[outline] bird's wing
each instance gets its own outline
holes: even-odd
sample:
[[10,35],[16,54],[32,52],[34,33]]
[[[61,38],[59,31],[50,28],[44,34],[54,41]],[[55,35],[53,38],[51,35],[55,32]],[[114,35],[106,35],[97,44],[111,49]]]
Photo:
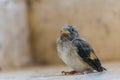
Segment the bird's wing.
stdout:
[[80,39],[76,39],[72,41],[72,45],[75,47],[76,47],[78,55],[84,60],[82,61],[84,61],[94,69],[100,72],[104,70],[106,70],[106,69],[102,67],[100,62],[98,58],[95,54],[93,49],[92,48],[85,40]]

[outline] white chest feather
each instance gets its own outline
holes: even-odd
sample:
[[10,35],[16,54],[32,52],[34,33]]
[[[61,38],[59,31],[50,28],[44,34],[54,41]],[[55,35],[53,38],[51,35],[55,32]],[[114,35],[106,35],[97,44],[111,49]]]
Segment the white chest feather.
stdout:
[[62,45],[60,44],[57,45],[57,49],[59,53],[59,56],[64,62],[66,64],[72,68],[77,71],[81,71],[80,72],[85,70],[86,69],[90,68],[81,58],[76,52],[76,50],[71,46],[71,42],[68,42],[64,43]]

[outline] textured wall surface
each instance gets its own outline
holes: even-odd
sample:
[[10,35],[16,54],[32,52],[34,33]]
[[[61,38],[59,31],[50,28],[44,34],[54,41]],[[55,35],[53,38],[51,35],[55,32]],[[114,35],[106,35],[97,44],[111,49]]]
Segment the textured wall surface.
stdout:
[[31,60],[29,45],[28,39],[29,35],[27,19],[27,8],[25,2],[25,0],[0,0],[0,68],[4,69],[8,69],[16,67],[24,66],[29,64]]
[[55,63],[61,62],[58,58],[56,50],[56,39],[58,36],[59,31],[62,25],[66,24],[78,26],[80,35],[88,40],[88,42],[92,44],[93,47],[102,61],[107,61],[116,60],[120,59],[120,35],[119,37],[120,31],[120,0],[115,0],[117,1],[111,0],[31,0],[31,4],[29,4],[31,7],[29,11],[30,18],[30,22],[32,33],[32,39],[33,49],[35,56],[35,57],[39,63],[40,62],[46,60],[52,63],[56,62]]

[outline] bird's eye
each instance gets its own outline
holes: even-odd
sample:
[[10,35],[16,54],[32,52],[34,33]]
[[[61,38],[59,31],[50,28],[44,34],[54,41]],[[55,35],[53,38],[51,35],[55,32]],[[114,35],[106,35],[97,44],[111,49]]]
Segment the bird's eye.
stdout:
[[73,31],[74,31],[74,29],[70,29]]

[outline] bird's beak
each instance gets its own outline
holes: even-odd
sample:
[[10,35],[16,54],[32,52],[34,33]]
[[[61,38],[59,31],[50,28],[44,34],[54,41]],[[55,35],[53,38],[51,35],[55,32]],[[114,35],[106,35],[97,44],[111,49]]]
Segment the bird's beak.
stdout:
[[62,34],[69,34],[70,32],[66,29],[63,28],[61,31]]

